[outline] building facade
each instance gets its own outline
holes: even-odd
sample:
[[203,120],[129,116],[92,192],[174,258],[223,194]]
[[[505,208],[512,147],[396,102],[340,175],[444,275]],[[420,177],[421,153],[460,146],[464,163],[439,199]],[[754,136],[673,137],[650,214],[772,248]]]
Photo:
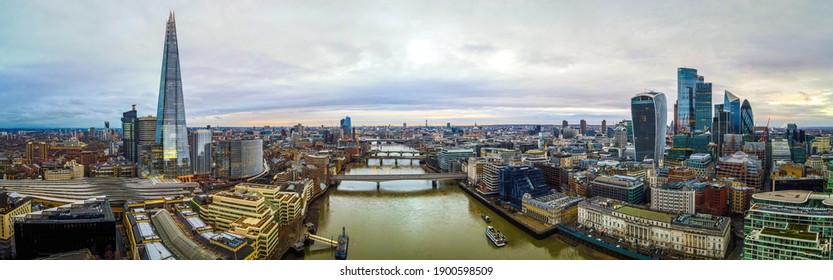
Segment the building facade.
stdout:
[[594,198],[578,204],[578,223],[584,226],[595,229],[599,232],[615,238],[621,238],[632,246],[648,249],[658,249],[667,250],[672,257],[685,259],[725,259],[731,236],[730,227],[731,219],[726,217],[696,214],[687,214],[675,215],[628,206],[626,202],[605,198]]
[[190,157],[181,76],[177,38],[175,18],[172,12],[167,23],[158,103],[157,110],[157,121],[155,137],[155,144],[160,145],[162,150],[162,162],[160,166],[161,170],[154,170],[154,173],[172,176],[184,175],[190,173]]
[[254,176],[264,171],[263,158],[263,144],[262,139],[253,139],[249,140],[228,140],[218,141],[215,153],[216,163],[215,171],[218,177],[234,179],[240,179]]
[[138,158],[138,122],[137,113],[134,105],[131,111],[124,112],[121,119],[122,123],[122,147],[123,155],[128,161],[137,162]]
[[100,196],[62,206],[13,217],[15,246],[18,259],[33,259],[81,249],[87,249],[100,258],[113,258],[116,248],[116,221],[109,202],[106,197]]
[[590,184],[590,188],[589,197],[594,197],[599,196],[624,201],[631,204],[642,204],[645,200],[645,187],[644,182],[640,181],[633,177],[618,175],[610,177],[608,176],[600,176],[595,178]]
[[204,129],[194,131],[191,135],[191,148],[192,170],[193,174],[210,174],[212,169],[211,167],[212,163],[212,132]]
[[666,121],[667,109],[665,94],[656,92],[646,92],[638,94],[631,99],[631,108],[634,132],[635,160],[642,161],[645,159],[652,159],[655,167],[661,165],[663,157],[665,145],[665,138],[667,130],[667,119]]
[[833,259],[830,250],[830,245],[833,238],[833,196],[829,193],[818,193],[807,191],[788,190],[754,194],[752,204],[745,216],[744,223],[744,250],[743,259],[821,259],[828,260]]
[[694,214],[695,212],[696,200],[696,192],[689,184],[681,183],[669,183],[658,187],[650,188],[651,196],[650,209],[663,212],[674,213],[685,213]]
[[584,197],[568,196],[558,193],[554,193],[536,198],[527,193],[522,197],[522,212],[526,215],[540,221],[550,225],[563,224],[569,224],[577,221],[578,202],[584,201]]

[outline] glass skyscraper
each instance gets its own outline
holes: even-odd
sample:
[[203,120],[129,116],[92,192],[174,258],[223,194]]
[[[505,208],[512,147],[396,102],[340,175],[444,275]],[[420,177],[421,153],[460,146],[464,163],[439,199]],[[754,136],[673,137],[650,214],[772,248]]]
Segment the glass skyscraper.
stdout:
[[724,96],[724,111],[729,113],[729,120],[728,133],[736,134],[740,134],[740,128],[741,118],[740,109],[741,103],[739,98],[735,95],[728,91],[725,91]]
[[123,117],[121,119],[123,136],[122,138],[123,154],[126,159],[131,162],[137,162],[138,156],[138,123],[137,112],[135,109],[135,105],[133,105],[132,110],[123,113]]
[[161,77],[157,113],[157,124],[155,142],[161,149],[163,161],[161,165],[162,170],[155,170],[155,173],[175,176],[190,173],[190,157],[186,125],[179,58],[175,21],[175,17],[172,11],[167,22],[163,56]]
[[193,160],[192,169],[194,174],[211,174],[212,152],[211,146],[212,138],[212,133],[210,130],[202,129],[194,131],[191,135],[191,148],[192,153],[191,158]]
[[675,118],[675,133],[690,132],[695,125],[695,93],[697,89],[698,80],[697,70],[689,68],[678,68],[678,83],[677,106],[677,112]]
[[351,118],[347,115],[343,120],[342,118],[340,122],[340,126],[342,133],[342,137],[344,138],[348,138],[352,139],[353,135],[352,134],[352,129]]
[[712,127],[712,83],[705,83],[702,76],[699,76],[696,87],[695,100],[695,123],[694,130],[700,130],[704,132]]
[[215,170],[216,176],[231,179],[240,179],[254,176],[264,171],[263,158],[263,143],[262,139],[251,139],[249,140],[226,140],[217,142],[217,148],[215,153],[217,166]]
[[653,159],[655,167],[661,166],[662,162],[665,144],[665,138],[667,131],[667,108],[665,94],[657,92],[640,93],[631,99],[631,103],[633,127],[633,141],[635,149],[635,161],[642,161],[647,158]]
[[750,103],[745,99],[742,104],[740,108],[740,134],[749,135],[754,138],[754,121],[753,112]]

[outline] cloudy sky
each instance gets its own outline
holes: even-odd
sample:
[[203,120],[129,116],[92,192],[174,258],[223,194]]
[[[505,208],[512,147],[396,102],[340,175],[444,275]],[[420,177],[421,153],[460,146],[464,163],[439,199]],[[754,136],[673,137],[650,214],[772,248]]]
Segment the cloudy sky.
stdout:
[[446,124],[557,123],[585,119],[592,124],[629,118],[629,98],[640,91],[653,90],[666,93],[670,109],[676,98],[676,68],[695,67],[714,87],[714,102],[721,103],[724,89],[750,100],[759,126],[770,116],[775,127],[791,121],[803,126],[833,125],[833,5],[826,1],[612,1],[569,3],[550,1],[376,1],[287,2],[234,1],[200,2],[137,1],[1,1],[0,14],[0,127],[102,127],[105,120],[118,127],[121,114],[136,103],[141,115],[156,115],[165,24],[170,10],[175,10],[188,126],[336,125],[341,117],[350,115],[355,125],[386,124]]

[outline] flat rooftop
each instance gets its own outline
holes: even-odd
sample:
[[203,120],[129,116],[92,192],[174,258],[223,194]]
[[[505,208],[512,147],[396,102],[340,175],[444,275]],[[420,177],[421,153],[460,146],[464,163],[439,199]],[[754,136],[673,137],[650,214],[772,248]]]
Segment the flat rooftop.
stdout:
[[111,221],[115,220],[109,201],[103,196],[99,196],[65,205],[25,214],[14,217],[16,222],[35,223],[59,223],[82,222]]
[[637,208],[630,206],[624,206],[614,211],[624,214],[643,218],[656,221],[667,223],[671,223],[673,216],[670,214],[649,210]]
[[787,203],[802,204],[806,203],[812,191],[798,190],[785,190],[781,191],[777,191],[761,193],[754,194],[753,197],[755,199],[771,201]]
[[818,233],[798,230],[785,229],[781,229],[765,227],[761,229],[761,234],[783,238],[795,239],[812,242],[818,241]]

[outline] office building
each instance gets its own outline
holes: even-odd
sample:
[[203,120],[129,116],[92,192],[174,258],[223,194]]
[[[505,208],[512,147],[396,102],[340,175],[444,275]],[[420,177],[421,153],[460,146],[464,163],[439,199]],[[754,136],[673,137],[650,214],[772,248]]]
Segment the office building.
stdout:
[[[674,120],[675,125],[674,134],[692,132],[696,122],[695,115],[695,96],[697,89],[698,80],[697,70],[689,68],[678,68],[677,73],[677,110]],[[634,117],[634,119],[636,123],[638,118]]]
[[157,121],[155,139],[155,144],[161,145],[162,161],[155,173],[171,176],[177,176],[190,173],[190,151],[188,142],[180,66],[175,19],[175,15],[171,13],[167,23],[163,57],[163,61],[157,112]]
[[[346,118],[340,120],[340,128],[342,139],[353,139],[352,128],[351,118],[348,116],[344,117]],[[426,121],[426,127],[427,125],[427,119]]]
[[758,157],[748,155],[740,151],[739,151],[729,156],[725,156],[720,158],[716,177],[721,179],[726,178],[735,178],[742,181],[748,186],[760,190],[762,187],[762,183],[764,176],[764,170]]
[[683,165],[694,170],[695,178],[702,181],[708,180],[714,176],[715,164],[710,154],[706,153],[696,153],[691,155],[688,159],[684,161]]
[[25,214],[30,213],[32,209],[31,198],[14,192],[0,191],[0,260],[13,259],[13,244],[14,230],[12,217]]
[[198,196],[190,201],[189,205],[197,211],[200,218],[208,224],[222,231],[228,231],[255,240],[253,246],[256,252],[257,259],[266,259],[276,257],[277,253],[279,218],[274,217],[279,213],[269,206],[265,197],[257,192],[248,192],[244,190],[236,190],[232,192],[220,192],[212,196]]
[[600,132],[601,135],[609,136],[608,131],[608,129],[606,120],[602,120]]
[[753,112],[750,103],[745,98],[740,108],[740,131],[736,133],[738,133],[746,136],[747,134],[751,138],[755,138],[754,131],[754,125],[755,125]]
[[443,171],[452,172],[460,172],[461,163],[470,157],[475,156],[475,152],[471,149],[442,149],[437,155],[439,166]]
[[661,166],[664,152],[667,123],[666,118],[667,110],[665,97],[664,93],[652,92],[639,93],[631,99],[631,109],[633,120],[634,134],[635,158],[636,161],[642,161],[646,159],[652,159],[655,167]]
[[704,188],[703,205],[700,212],[706,214],[717,216],[725,216],[729,214],[729,200],[728,187],[718,184],[710,183]]
[[262,139],[252,139],[250,140],[228,140],[218,141],[215,153],[216,166],[215,171],[218,177],[233,179],[239,179],[251,177],[259,174],[264,171],[263,154],[263,144]]
[[137,162],[138,158],[138,120],[135,105],[133,105],[132,110],[123,113],[123,117],[121,118],[122,124],[122,145],[123,155],[128,161]]
[[708,130],[712,127],[712,83],[705,83],[702,76],[698,76],[698,80],[696,85],[696,89],[694,99],[694,116],[695,124],[692,131],[702,131],[704,132]]
[[728,251],[728,246],[731,239],[730,225],[732,220],[728,217],[697,214],[682,214],[678,215],[644,209],[628,206],[625,202],[607,198],[597,197],[579,203],[578,210],[578,223],[583,226],[592,228],[614,238],[621,238],[631,246],[647,249],[658,249],[667,251],[669,256],[684,259],[724,259]]
[[587,126],[586,121],[582,119],[581,121],[580,119],[580,135],[585,136],[587,132]]
[[823,154],[830,153],[831,151],[831,137],[827,136],[818,136],[813,139],[812,144],[812,149],[815,155],[816,154]]
[[706,183],[689,182],[668,183],[657,187],[650,188],[651,196],[650,209],[663,212],[672,213],[685,213],[694,214],[695,212],[696,200],[696,194],[695,187],[704,188]]
[[58,207],[25,214],[13,217],[15,246],[18,259],[33,259],[81,249],[88,249],[100,258],[113,258],[116,251],[116,221],[109,202],[105,196],[100,196]]
[[535,198],[528,193],[523,195],[521,207],[524,214],[535,219],[550,225],[563,224],[570,224],[576,222],[577,218],[578,203],[585,200],[583,197],[569,196],[559,193],[553,193]]
[[744,222],[744,250],[743,259],[819,259],[828,260],[833,259],[830,250],[831,239],[833,239],[833,197],[828,193],[820,193],[808,191],[790,190],[754,194],[752,205],[746,214]]
[[550,193],[550,188],[548,188],[544,181],[541,170],[537,168],[526,166],[502,166],[498,171],[500,198],[511,206],[521,210],[522,199],[524,194],[529,194],[534,198],[546,195]]
[[712,124],[714,126],[712,130],[712,142],[716,144],[716,149],[714,153],[717,158],[721,157],[723,155],[722,150],[725,135],[730,133],[731,119],[730,121],[731,116],[730,112],[725,110],[724,104],[716,104],[714,109],[715,115]]
[[212,132],[209,130],[202,129],[194,131],[191,135],[191,142],[190,140],[192,156],[191,154],[193,174],[211,174],[212,154],[212,148],[211,144],[212,140]]
[[633,177],[619,175],[615,175],[611,177],[607,176],[597,176],[590,184],[590,188],[589,197],[594,197],[599,196],[624,201],[631,204],[642,204],[645,200],[645,187],[644,182],[640,181]]
[[730,131],[728,133],[736,134],[740,134],[741,113],[740,112],[741,102],[739,98],[735,95],[729,91],[725,91],[724,96],[724,102],[723,106],[724,111],[729,112],[729,126],[726,128]]

